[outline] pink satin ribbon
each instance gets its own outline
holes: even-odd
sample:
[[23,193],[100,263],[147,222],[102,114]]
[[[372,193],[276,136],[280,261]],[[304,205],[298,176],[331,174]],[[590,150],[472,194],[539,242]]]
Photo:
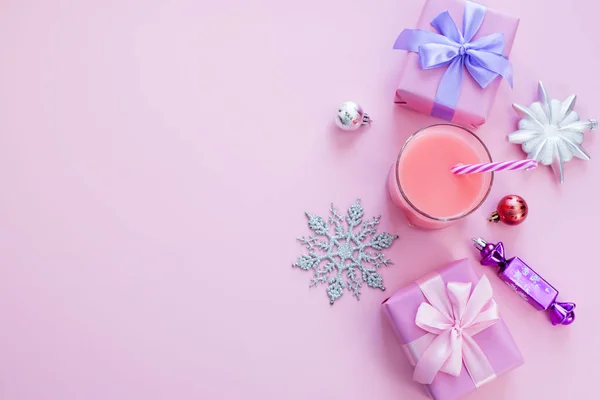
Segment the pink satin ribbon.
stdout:
[[458,377],[462,371],[463,362],[476,387],[480,386],[497,377],[489,361],[482,350],[472,337],[497,322],[500,318],[495,301],[492,298],[492,289],[487,277],[483,276],[479,281],[471,294],[471,283],[450,282],[446,285],[438,273],[424,280],[416,282],[429,303],[423,302],[418,308],[415,324],[429,333],[405,345],[410,360],[415,366],[413,379],[422,384],[431,384],[438,372],[443,372]]

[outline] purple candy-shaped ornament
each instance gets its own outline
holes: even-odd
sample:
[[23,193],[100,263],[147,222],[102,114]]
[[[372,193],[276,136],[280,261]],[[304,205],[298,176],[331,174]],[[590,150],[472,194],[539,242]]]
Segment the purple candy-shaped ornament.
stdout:
[[506,259],[502,242],[498,242],[497,244],[489,243],[480,238],[473,238],[474,245],[480,252],[481,259],[480,262],[482,265],[495,267],[499,268],[498,274],[499,278],[512,288],[516,293],[536,309],[548,311],[550,319],[553,325],[569,325],[574,321],[575,317],[574,309],[576,305],[573,303],[557,302],[558,291],[518,257],[514,257],[510,259]]

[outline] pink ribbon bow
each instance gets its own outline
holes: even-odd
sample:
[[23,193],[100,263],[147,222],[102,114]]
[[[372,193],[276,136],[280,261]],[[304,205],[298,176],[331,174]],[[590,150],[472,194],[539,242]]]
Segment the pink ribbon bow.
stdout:
[[431,384],[439,371],[456,376],[460,375],[463,362],[474,383],[478,387],[495,377],[495,373],[489,361],[482,350],[472,337],[497,322],[500,318],[495,301],[492,298],[492,289],[487,277],[483,276],[479,281],[471,293],[471,283],[449,282],[446,287],[441,277],[437,274],[432,278],[418,283],[422,291],[429,303],[421,303],[416,316],[416,325],[428,332],[425,338],[418,340],[420,349],[411,348],[417,359],[413,377],[418,383]]

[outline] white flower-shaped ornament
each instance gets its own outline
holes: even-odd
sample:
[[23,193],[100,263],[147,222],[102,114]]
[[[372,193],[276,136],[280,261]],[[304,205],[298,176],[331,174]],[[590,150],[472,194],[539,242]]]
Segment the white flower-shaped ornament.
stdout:
[[544,165],[551,165],[559,171],[560,183],[564,182],[564,163],[575,157],[588,161],[590,157],[581,146],[584,139],[584,132],[596,129],[599,123],[593,119],[581,122],[579,116],[573,109],[576,101],[576,95],[571,95],[563,102],[549,98],[543,85],[540,81],[538,93],[540,101],[534,102],[529,108],[513,103],[513,108],[522,118],[519,122],[519,130],[509,134],[508,139],[510,143],[521,144],[524,151],[529,159],[534,159]]

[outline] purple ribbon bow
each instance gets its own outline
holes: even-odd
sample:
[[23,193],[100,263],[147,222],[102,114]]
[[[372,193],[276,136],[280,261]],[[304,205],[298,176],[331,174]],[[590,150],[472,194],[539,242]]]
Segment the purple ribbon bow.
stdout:
[[435,97],[435,101],[431,115],[448,121],[452,120],[459,97],[464,66],[481,88],[485,88],[499,75],[506,79],[512,88],[512,67],[507,58],[502,54],[505,44],[504,35],[500,33],[494,33],[476,40],[472,40],[482,24],[487,8],[482,5],[466,1],[463,22],[463,33],[459,31],[448,11],[443,11],[432,20],[431,24],[439,33],[416,29],[404,29],[395,42],[394,49],[400,49],[418,53],[422,70],[448,66],[439,84]]

